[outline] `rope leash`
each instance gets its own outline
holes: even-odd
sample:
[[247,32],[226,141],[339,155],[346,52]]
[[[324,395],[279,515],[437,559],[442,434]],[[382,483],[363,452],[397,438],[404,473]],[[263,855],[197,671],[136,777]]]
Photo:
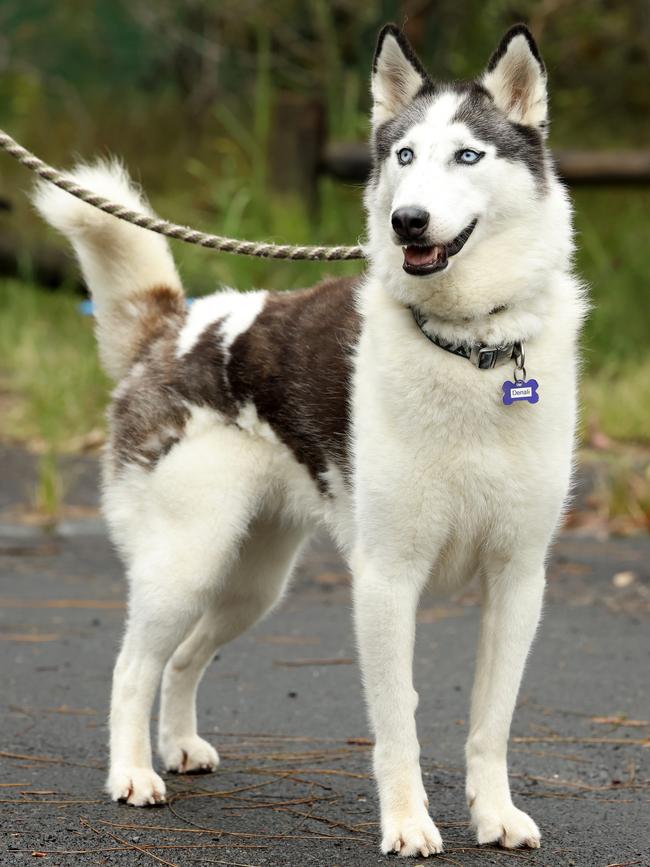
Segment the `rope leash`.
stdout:
[[80,186],[72,179],[45,163],[17,142],[4,131],[0,129],[0,147],[31,171],[82,201],[126,222],[171,238],[200,246],[234,254],[276,259],[301,260],[356,260],[366,258],[361,246],[336,246],[278,245],[270,243],[245,241],[202,232],[152,216],[146,215],[104,198]]

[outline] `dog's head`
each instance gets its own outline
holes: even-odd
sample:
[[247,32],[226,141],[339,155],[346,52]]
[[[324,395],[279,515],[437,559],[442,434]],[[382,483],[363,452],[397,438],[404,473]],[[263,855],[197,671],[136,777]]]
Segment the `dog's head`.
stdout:
[[388,24],[379,35],[372,71],[372,136],[373,170],[366,194],[370,259],[388,291],[404,303],[422,305],[443,318],[466,318],[484,315],[513,301],[512,292],[525,291],[558,256],[569,257],[570,241],[562,242],[559,228],[568,229],[568,210],[564,194],[554,177],[545,146],[547,103],[545,67],[530,32],[523,24],[512,28],[504,36],[481,77],[472,82],[433,82],[400,29]]

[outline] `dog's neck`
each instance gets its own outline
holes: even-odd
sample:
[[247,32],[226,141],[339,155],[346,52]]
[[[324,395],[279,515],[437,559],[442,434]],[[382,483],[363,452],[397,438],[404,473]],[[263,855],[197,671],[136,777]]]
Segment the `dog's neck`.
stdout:
[[[400,248],[385,249],[370,262],[370,278],[404,311],[415,307],[427,324],[427,330],[450,343],[498,345],[532,340],[541,333],[555,309],[554,289],[558,276],[571,272],[571,246],[568,242],[563,249],[543,249],[542,243],[524,244],[515,233],[508,233],[492,242],[486,242],[454,261],[448,271],[425,278],[412,277],[404,273],[402,267],[402,252]],[[525,250],[523,255],[516,255],[517,250]]]
[[[479,272],[477,283],[467,284],[472,275],[467,268],[458,268],[449,274],[441,274],[414,284],[414,278],[401,278],[401,262],[395,260],[387,267],[386,260],[380,263],[371,263],[369,274],[370,282],[384,298],[380,306],[385,310],[393,308],[398,315],[405,311],[411,316],[411,309],[415,308],[426,325],[426,331],[451,344],[500,346],[521,341],[530,341],[540,334],[548,319],[552,293],[550,287],[554,280],[553,272],[504,274],[493,286],[485,284],[486,272]],[[377,306],[370,298],[365,313],[371,316]],[[457,298],[464,298],[464,304],[453,303]],[[476,299],[476,307],[472,310],[471,299]],[[463,281],[462,289],[457,281]]]
[[546,292],[542,291],[533,296],[495,307],[490,311],[474,316],[457,317],[441,315],[430,309],[417,307],[418,314],[426,323],[426,330],[449,343],[467,345],[482,344],[492,346],[499,346],[517,342],[525,342],[535,338],[543,330],[548,310],[548,298]]

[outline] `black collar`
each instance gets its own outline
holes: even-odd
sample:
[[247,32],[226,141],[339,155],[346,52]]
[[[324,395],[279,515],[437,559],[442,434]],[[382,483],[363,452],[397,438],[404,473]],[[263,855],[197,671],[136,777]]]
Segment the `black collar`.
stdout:
[[422,333],[431,343],[444,350],[469,361],[477,368],[483,370],[491,369],[514,360],[518,364],[523,357],[522,342],[518,341],[500,346],[490,346],[480,343],[465,343],[455,344],[444,340],[440,337],[425,330],[426,317],[414,306],[410,307],[415,322]]

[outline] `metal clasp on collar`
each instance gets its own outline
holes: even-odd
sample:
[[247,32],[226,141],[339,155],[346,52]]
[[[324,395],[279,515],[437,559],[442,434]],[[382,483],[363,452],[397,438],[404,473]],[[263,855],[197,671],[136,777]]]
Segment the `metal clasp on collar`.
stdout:
[[472,344],[469,357],[470,362],[480,370],[491,369],[495,367],[499,356],[499,349],[494,347],[489,347],[478,344]]

